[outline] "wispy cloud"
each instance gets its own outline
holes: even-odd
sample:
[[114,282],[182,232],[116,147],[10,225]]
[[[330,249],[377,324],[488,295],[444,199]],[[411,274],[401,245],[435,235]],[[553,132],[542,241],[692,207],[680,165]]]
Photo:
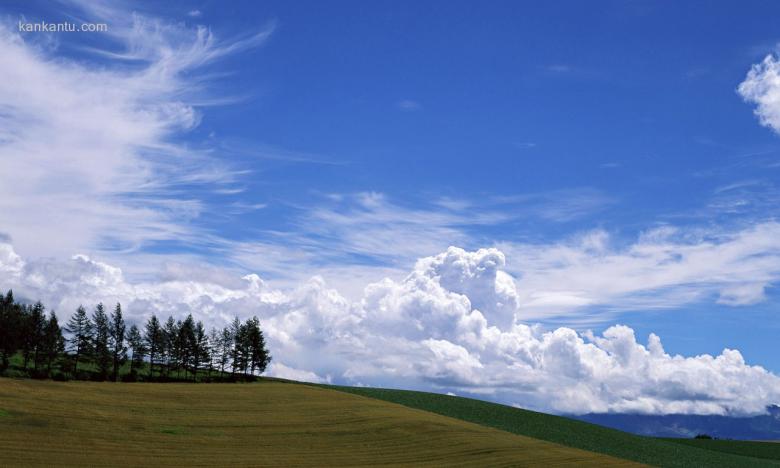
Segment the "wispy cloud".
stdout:
[[0,60],[6,70],[0,78],[0,224],[13,238],[18,249],[40,255],[66,254],[104,249],[137,249],[151,241],[194,241],[198,235],[191,222],[204,209],[201,201],[182,195],[176,188],[196,184],[221,185],[234,183],[239,172],[211,154],[179,142],[176,137],[196,127],[201,119],[196,103],[210,100],[203,87],[205,81],[196,71],[225,56],[260,44],[272,34],[272,25],[255,34],[230,41],[219,41],[209,30],[168,23],[102,2],[68,2],[83,19],[110,23],[105,49],[88,49],[100,64],[70,60],[33,44],[6,25],[0,25]]
[[568,241],[539,244],[502,243],[498,246],[511,258],[507,268],[518,277],[518,288],[525,316],[532,320],[554,316],[602,322],[611,318],[609,314],[634,309],[672,308],[709,301],[735,306],[754,304],[765,299],[765,288],[780,281],[780,224],[772,221],[750,227],[728,231],[710,228],[684,228],[668,225],[646,231],[635,242],[628,244],[613,242],[606,231],[596,230],[576,237]]
[[412,100],[408,99],[404,99],[399,101],[396,105],[400,110],[405,111],[417,111],[422,110],[422,106],[419,102]]
[[574,67],[566,64],[552,64],[550,65],[546,65],[541,68],[546,71],[553,73],[561,74],[570,73],[574,71]]
[[512,207],[508,211],[519,217],[533,217],[550,221],[561,222],[566,222],[593,215],[617,203],[616,199],[597,189],[586,187],[581,188],[553,190],[542,192],[495,196],[488,198],[494,205],[505,208]]
[[299,151],[287,149],[272,145],[256,142],[243,141],[232,138],[223,138],[216,144],[215,151],[224,156],[234,160],[261,160],[269,162],[306,164],[340,166],[350,164],[346,161],[337,159],[324,155],[303,151]]
[[483,197],[478,200],[440,197],[403,202],[381,193],[369,192],[331,196],[327,202],[301,207],[299,215],[293,223],[295,230],[281,234],[288,244],[316,250],[322,258],[330,257],[340,262],[360,261],[384,265],[406,264],[417,258],[443,250],[452,245],[475,247],[484,241],[477,233],[479,227],[501,226],[524,220],[535,219],[555,223],[561,223],[593,215],[615,201],[594,189],[578,189],[538,193]]

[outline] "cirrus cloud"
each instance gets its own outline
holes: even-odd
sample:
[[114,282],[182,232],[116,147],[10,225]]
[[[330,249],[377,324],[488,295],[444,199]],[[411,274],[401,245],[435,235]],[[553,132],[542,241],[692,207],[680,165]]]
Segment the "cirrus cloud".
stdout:
[[[272,33],[273,25],[252,36],[232,41],[220,41],[206,28],[173,24],[100,2],[71,2],[84,20],[110,23],[102,48],[82,46],[88,59],[70,59],[36,43],[35,37],[15,32],[12,24],[0,23],[0,62],[4,71],[0,79],[0,225],[15,241],[17,249],[42,255],[65,255],[75,251],[136,250],[155,242],[197,241],[202,233],[191,223],[205,210],[204,202],[195,195],[182,192],[181,187],[230,184],[238,172],[206,151],[181,142],[177,137],[199,126],[201,106],[220,102],[203,89],[207,80],[199,70],[228,55],[262,43]],[[51,242],[50,226],[57,226],[56,242]]]

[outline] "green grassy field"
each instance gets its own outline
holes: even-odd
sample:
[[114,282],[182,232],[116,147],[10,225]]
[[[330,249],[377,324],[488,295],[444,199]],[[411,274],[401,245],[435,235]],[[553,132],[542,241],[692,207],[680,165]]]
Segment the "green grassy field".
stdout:
[[0,379],[0,466],[95,466],[170,466],[177,465],[200,466],[365,466],[369,465],[462,466],[630,466],[634,463],[603,455],[530,438],[412,408],[319,387],[269,381],[252,384],[185,384],[64,382]]
[[669,440],[638,436],[575,420],[472,399],[422,392],[369,388],[329,386],[341,391],[395,403],[525,436],[657,466],[682,467],[698,466],[723,467],[780,466],[778,451],[780,445],[768,442],[752,442],[696,440]]
[[757,458],[780,461],[780,443],[776,442],[741,441],[731,440],[713,440],[691,439],[677,439],[669,438],[664,440],[675,443],[726,453],[744,455]]

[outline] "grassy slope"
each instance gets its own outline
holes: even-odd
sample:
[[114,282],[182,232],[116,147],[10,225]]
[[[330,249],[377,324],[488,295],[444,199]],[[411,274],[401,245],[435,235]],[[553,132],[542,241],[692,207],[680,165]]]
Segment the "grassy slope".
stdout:
[[[346,392],[392,402],[471,422],[538,439],[658,466],[728,466],[739,467],[762,466],[780,466],[780,462],[748,450],[727,449],[728,440],[718,449],[706,444],[682,444],[666,440],[639,436],[567,418],[529,411],[478,400],[431,393],[383,389],[333,386],[333,388]],[[743,456],[754,453],[759,456]]]
[[753,457],[780,461],[780,443],[774,442],[741,441],[733,440],[714,440],[692,439],[685,439],[665,438],[670,442],[692,446],[720,452],[744,455]]
[[257,384],[128,384],[0,379],[0,465],[154,465],[211,465],[226,466],[255,465],[317,466],[338,465],[466,465],[477,466],[524,465],[629,466],[630,462],[525,437],[411,408],[322,388],[268,381]]

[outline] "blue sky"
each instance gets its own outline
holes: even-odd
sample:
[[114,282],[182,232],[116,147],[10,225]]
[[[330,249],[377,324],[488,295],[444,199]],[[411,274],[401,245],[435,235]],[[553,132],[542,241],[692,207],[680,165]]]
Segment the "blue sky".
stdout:
[[[121,268],[128,282],[180,279],[183,275],[225,285],[250,272],[284,291],[318,274],[350,300],[365,299],[363,287],[386,276],[400,283],[418,259],[437,255],[451,245],[471,251],[492,246],[502,251],[520,294],[518,320],[550,330],[561,325],[600,333],[617,322],[632,328],[642,343],[651,332],[661,336],[667,353],[691,356],[738,348],[747,362],[780,373],[780,356],[776,350],[780,247],[776,240],[779,193],[780,140],[771,122],[762,126],[754,100],[737,91],[752,66],[777,50],[779,5],[768,3],[557,2],[549,5],[512,2],[233,2],[59,3],[10,1],[0,9],[12,34],[17,21],[105,21],[110,33],[18,34],[32,55],[29,66],[61,67],[95,91],[92,106],[108,111],[84,116],[139,124],[115,134],[116,146],[91,135],[103,151],[90,159],[64,141],[57,165],[39,179],[70,177],[94,182],[51,189],[52,200],[64,192],[82,201],[55,209],[64,218],[60,237],[48,236],[22,212],[45,217],[51,199],[8,201],[0,229],[23,259],[66,259],[78,253]],[[97,167],[102,165],[121,182],[104,188]],[[127,93],[105,86],[100,71],[108,72]],[[27,165],[8,152],[7,167],[22,172]],[[100,156],[116,149],[117,155],[110,164]],[[54,100],[69,96],[68,81]],[[208,40],[194,39],[199,24]],[[148,127],[135,117],[153,115]],[[87,211],[84,199],[101,201]],[[65,129],[59,120],[44,128]],[[7,118],[22,123],[21,112]]]
[[[253,236],[248,231],[284,225],[291,212],[286,203],[314,204],[323,193],[376,191],[412,208],[435,197],[471,200],[513,195],[585,190],[599,199],[572,220],[519,219],[477,235],[499,240],[556,238],[596,226],[627,237],[658,223],[738,224],[776,217],[776,199],[732,213],[713,207],[723,186],[750,182],[743,196],[761,199],[777,189],[778,168],[766,168],[780,161],[780,140],[760,125],[735,90],[750,66],[773,50],[778,34],[771,5],[737,8],[696,4],[659,4],[651,2],[607,2],[597,5],[574,2],[544,6],[502,2],[478,6],[470,2],[432,2],[425,5],[403,4],[248,2],[225,9],[220,3],[202,5],[199,20],[229,34],[277,21],[275,35],[264,47],[219,64],[235,71],[228,89],[254,95],[244,103],[214,109],[205,116],[198,132],[239,139],[247,146],[259,143],[335,164],[279,164],[242,160],[241,164],[263,167],[264,176],[245,182],[248,189],[237,197],[281,207],[260,212],[253,218],[218,226],[237,236]],[[752,349],[748,355],[779,372],[780,363],[771,343],[779,331],[766,316],[779,305],[772,301],[740,311],[708,304],[703,318],[697,306],[664,312],[660,322],[668,323],[667,346],[684,353],[715,352],[726,346]],[[657,315],[651,324],[625,322],[648,332],[659,327]],[[685,329],[706,335],[703,345]],[[417,104],[404,110],[405,101]],[[759,334],[764,344],[755,346]]]

